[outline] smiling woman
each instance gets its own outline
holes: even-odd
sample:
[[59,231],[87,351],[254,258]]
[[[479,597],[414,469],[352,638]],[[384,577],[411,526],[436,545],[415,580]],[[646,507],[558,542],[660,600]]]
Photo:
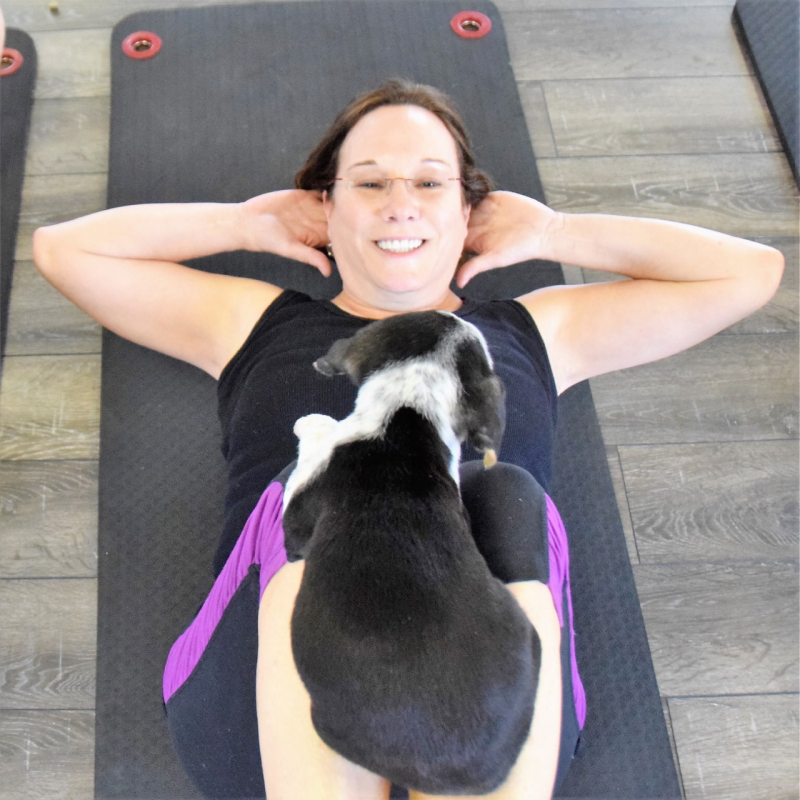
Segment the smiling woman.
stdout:
[[[488,797],[498,800],[549,796],[569,766],[585,711],[574,651],[558,644],[572,639],[567,537],[546,491],[550,475],[558,394],[587,377],[655,360],[690,347],[757,310],[776,293],[784,258],[773,248],[699,228],[656,220],[558,213],[535,200],[512,192],[492,191],[488,178],[476,166],[462,121],[439,90],[397,80],[355,99],[339,116],[296,177],[296,189],[263,194],[241,203],[163,204],[119,207],[35,231],[33,260],[47,280],[96,320],[127,339],[196,365],[218,379],[218,398],[228,476],[224,526],[214,565],[216,582],[202,610],[172,650],[164,684],[168,715],[182,758],[193,779],[213,796],[265,796],[279,798],[386,798],[389,782],[327,749],[313,728],[309,697],[293,664],[289,626],[304,563],[287,564],[281,523],[283,487],[296,454],[295,419],[316,412],[342,420],[352,410],[356,392],[348,381],[325,380],[310,367],[337,340],[353,336],[373,320],[428,309],[449,310],[475,325],[484,336],[507,395],[507,425],[497,468],[479,474],[504,476],[490,493],[481,482],[468,493],[462,464],[462,498],[470,504],[471,532],[492,573],[518,601],[543,643],[541,669],[529,737],[507,780]],[[326,244],[335,258],[344,288],[331,303],[255,280],[203,273],[179,262],[239,249],[280,254],[331,275]],[[487,303],[459,297],[449,288],[454,275],[462,288],[479,272],[539,258],[627,276],[627,281],[548,287],[522,297]],[[569,686],[573,701],[561,705],[560,685]],[[521,482],[512,497],[510,475]],[[254,695],[258,665],[258,708]]]
[[[360,118],[345,139],[338,154],[337,189],[322,192],[332,251],[343,282],[343,290],[333,301],[338,307],[355,315],[375,307],[391,311],[440,308],[455,310],[462,302],[449,288],[463,249],[470,211],[460,187],[458,150],[448,129],[435,114],[415,105],[383,106]],[[413,176],[407,179],[391,179],[387,176]]]

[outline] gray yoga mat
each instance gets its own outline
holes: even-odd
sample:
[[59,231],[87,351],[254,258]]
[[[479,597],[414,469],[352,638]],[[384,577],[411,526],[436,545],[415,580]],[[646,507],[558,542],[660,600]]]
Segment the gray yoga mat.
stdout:
[[733,17],[737,25],[741,42],[749,54],[782,143],[796,182],[800,188],[800,0],[736,0]]
[[2,372],[2,358],[5,352],[10,297],[27,146],[37,69],[37,55],[32,39],[26,32],[10,27],[6,31],[5,54],[9,62],[2,67],[9,72],[0,76],[0,376]]
[[[479,161],[503,188],[544,199],[508,55],[501,18],[493,5],[482,0],[468,6],[489,16],[493,29],[482,39],[462,39],[450,29],[450,19],[465,8],[457,2],[297,2],[136,13],[115,26],[112,39],[112,108],[108,207],[161,202],[237,202],[268,191],[291,187],[293,175],[334,117],[354,95],[397,75],[440,86],[455,99],[473,136]],[[104,333],[102,390],[97,707],[95,784],[97,797],[152,798],[197,797],[175,759],[161,707],[160,676],[169,647],[191,619],[211,585],[211,558],[220,531],[224,468],[220,452],[214,381],[195,369]],[[678,798],[680,794],[642,618],[589,386],[583,383],[562,396],[553,493],[570,533],[577,656],[589,699],[582,751],[560,791],[560,797]],[[255,277],[322,297],[336,295],[339,285],[306,266],[270,255],[239,251],[186,262],[192,266],[221,273]],[[563,280],[559,266],[539,261],[483,274],[465,292],[478,298],[511,297]],[[152,59],[132,61],[121,50],[122,41],[136,31],[153,31],[161,38],[161,51]]]

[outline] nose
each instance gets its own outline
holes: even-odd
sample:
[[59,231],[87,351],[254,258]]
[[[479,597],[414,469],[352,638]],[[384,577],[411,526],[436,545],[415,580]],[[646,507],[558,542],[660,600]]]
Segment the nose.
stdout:
[[383,208],[384,218],[390,221],[405,221],[418,219],[420,213],[419,202],[404,179],[399,178],[393,180],[386,195]]

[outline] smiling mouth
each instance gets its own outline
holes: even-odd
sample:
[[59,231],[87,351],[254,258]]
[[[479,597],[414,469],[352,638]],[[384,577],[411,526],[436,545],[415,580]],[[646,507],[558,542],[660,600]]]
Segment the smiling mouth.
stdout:
[[407,253],[416,250],[424,244],[425,240],[421,239],[387,239],[385,240],[378,240],[376,243],[378,247],[384,251],[394,253]]

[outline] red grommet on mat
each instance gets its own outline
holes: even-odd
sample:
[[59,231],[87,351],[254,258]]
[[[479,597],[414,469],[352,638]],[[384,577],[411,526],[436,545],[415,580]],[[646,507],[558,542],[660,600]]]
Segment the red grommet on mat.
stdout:
[[0,71],[0,77],[6,77],[12,75],[20,69],[24,61],[24,57],[18,50],[11,48],[3,48],[2,53]]
[[125,38],[122,44],[123,52],[131,58],[140,60],[152,58],[158,53],[161,48],[162,42],[161,38],[153,32],[145,31],[139,31],[132,34]]
[[450,24],[453,31],[461,37],[470,39],[481,38],[490,32],[492,25],[490,18],[484,14],[476,11],[462,11],[455,15],[451,20]]

